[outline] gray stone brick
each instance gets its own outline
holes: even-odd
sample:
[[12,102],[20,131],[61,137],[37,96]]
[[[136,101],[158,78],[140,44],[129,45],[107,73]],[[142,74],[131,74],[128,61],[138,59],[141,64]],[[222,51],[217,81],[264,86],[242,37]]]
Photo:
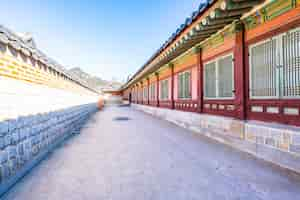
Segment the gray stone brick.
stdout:
[[292,141],[293,145],[300,145],[300,135],[293,135],[292,137]]
[[265,144],[265,138],[262,136],[257,136],[256,139],[256,143],[261,144]]
[[16,146],[10,146],[8,147],[9,159],[11,159],[16,158],[17,154],[17,150]]
[[19,129],[20,140],[24,140],[27,136],[27,133],[29,128],[25,128],[20,130]]
[[3,150],[5,147],[5,138],[2,136],[0,136],[0,150]]
[[11,136],[12,135],[8,134],[4,137],[4,141],[5,147],[9,146],[11,143]]
[[266,138],[265,143],[267,145],[274,146],[275,147],[276,146],[276,142],[274,138]]
[[23,166],[26,162],[27,160],[25,152],[24,154],[19,156],[19,157],[21,160],[23,164]]
[[32,153],[35,157],[39,152],[39,148],[36,144],[32,149]]
[[10,133],[11,132],[17,128],[17,120],[10,120],[9,122],[8,120],[9,128]]
[[2,164],[6,162],[7,162],[8,158],[8,154],[7,150],[1,150],[0,153],[0,163]]
[[11,140],[13,145],[16,145],[19,141],[20,139],[19,130],[17,129],[12,133],[11,134],[12,139]]
[[25,144],[25,149],[31,149],[31,145],[32,147],[30,140],[31,139],[27,139],[24,144]]
[[24,153],[24,144],[20,143],[22,144],[18,144],[17,149],[17,154],[19,155],[23,155]]
[[9,126],[7,121],[3,121],[1,122],[0,123],[0,137],[2,135],[3,136],[8,133],[9,129]]
[[9,169],[10,173],[10,175],[14,175],[16,172],[18,168],[18,163],[16,158],[12,158],[14,159],[10,159],[8,162]]
[[25,163],[25,161],[22,156],[18,156],[17,159],[17,164],[18,168],[21,168]]
[[290,151],[294,153],[300,154],[300,145],[290,145]]
[[0,165],[1,181],[2,182],[10,176],[8,164],[7,163],[3,163],[5,164]]
[[24,157],[23,155],[24,160],[28,161],[29,159],[30,161],[31,155],[31,149],[24,149]]
[[25,125],[25,118],[23,117],[19,117],[16,121],[16,128],[20,129],[24,127]]

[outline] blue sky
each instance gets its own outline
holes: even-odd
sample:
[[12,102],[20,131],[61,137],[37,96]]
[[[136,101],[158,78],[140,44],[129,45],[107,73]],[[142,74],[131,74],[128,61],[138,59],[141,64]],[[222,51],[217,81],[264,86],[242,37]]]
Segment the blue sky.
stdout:
[[88,0],[1,0],[1,24],[17,32],[28,32],[32,33],[39,48],[44,51],[47,55],[53,58],[68,68],[73,67],[80,67],[87,72],[98,76],[107,80],[115,79],[122,80],[142,66],[146,61],[177,28],[200,4],[201,0]]

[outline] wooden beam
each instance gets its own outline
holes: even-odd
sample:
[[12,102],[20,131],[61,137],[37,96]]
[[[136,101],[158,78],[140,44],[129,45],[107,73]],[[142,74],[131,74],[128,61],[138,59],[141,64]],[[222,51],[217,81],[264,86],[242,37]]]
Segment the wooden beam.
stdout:
[[203,31],[213,30],[217,29],[218,30],[223,28],[226,24],[227,23],[223,23],[223,24],[207,25],[202,25],[200,28],[200,32]]
[[231,23],[235,20],[239,19],[239,16],[231,16],[233,17],[228,17],[222,18],[216,19],[218,18],[213,19],[209,17],[207,17],[207,24],[210,25],[226,24],[226,25]]
[[253,8],[249,7],[247,8],[240,9],[238,10],[226,11],[222,10],[219,8],[215,9],[210,15],[210,18],[215,19],[215,18],[218,19],[232,17],[239,17],[243,14],[251,10]]
[[251,8],[257,5],[263,1],[261,0],[249,0],[247,1],[243,0],[245,1],[239,0],[236,1],[232,0],[224,0],[224,1],[221,5],[221,9],[224,10],[228,11],[231,10],[238,10],[246,8]]

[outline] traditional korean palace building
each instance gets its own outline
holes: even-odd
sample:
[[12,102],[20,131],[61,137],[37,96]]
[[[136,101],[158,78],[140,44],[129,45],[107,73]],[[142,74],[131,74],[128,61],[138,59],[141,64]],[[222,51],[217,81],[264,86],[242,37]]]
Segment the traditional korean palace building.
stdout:
[[[247,142],[254,144],[261,144],[285,152],[300,154],[299,142],[300,110],[300,0],[211,0],[199,5],[199,9],[192,14],[171,36],[162,46],[134,75],[122,88],[124,99],[130,100],[133,106],[161,117],[206,134],[219,140],[269,160],[272,159],[265,155],[259,155],[258,150],[239,146]],[[217,132],[221,133],[217,137],[213,134]],[[286,165],[276,160],[280,165]],[[300,164],[296,165],[300,170]],[[240,139],[236,141],[231,138]]]

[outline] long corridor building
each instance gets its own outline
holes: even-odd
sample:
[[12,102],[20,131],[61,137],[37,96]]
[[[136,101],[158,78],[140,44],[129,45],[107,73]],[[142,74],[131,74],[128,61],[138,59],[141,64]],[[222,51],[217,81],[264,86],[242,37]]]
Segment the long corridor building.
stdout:
[[300,172],[299,158],[300,154],[300,14],[300,0],[211,0],[206,3],[201,3],[198,10],[193,13],[171,36],[162,46],[138,71],[122,88],[124,99],[130,100],[135,107],[198,131],[225,143],[287,168]]

